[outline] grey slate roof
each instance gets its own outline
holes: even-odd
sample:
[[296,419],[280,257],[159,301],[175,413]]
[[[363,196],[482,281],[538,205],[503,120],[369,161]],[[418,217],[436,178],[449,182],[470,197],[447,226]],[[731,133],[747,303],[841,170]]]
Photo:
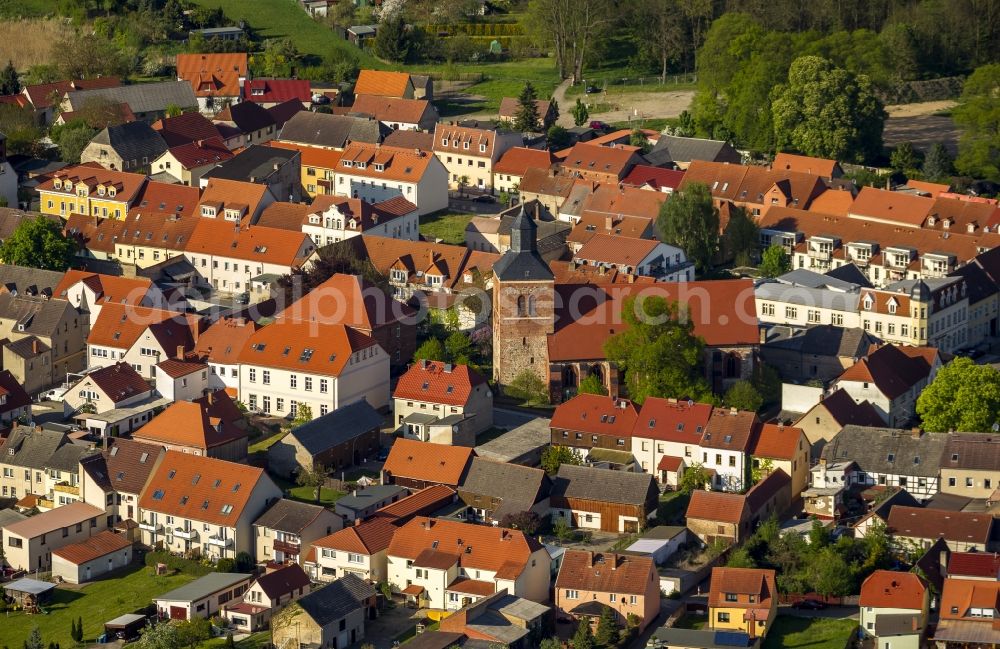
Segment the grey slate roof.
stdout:
[[[62,226],[62,222],[57,215],[42,215],[36,212],[27,212],[14,208],[4,207],[0,209],[0,241],[4,240],[10,236],[22,222],[35,219],[40,216],[57,224]],[[61,276],[63,274],[50,271],[39,271],[36,269],[30,269],[34,272],[54,273]]]
[[61,281],[65,273],[21,266],[2,264],[0,268],[0,286],[6,287],[7,291],[24,295],[32,292],[36,294],[43,293],[52,294],[55,288]]
[[15,322],[14,329],[20,333],[45,337],[51,337],[67,311],[73,311],[74,307],[67,301],[59,299],[48,299],[0,293],[0,318],[11,320]]
[[284,532],[298,534],[325,510],[322,506],[285,499],[279,499],[254,521],[255,525]]
[[340,115],[334,115],[304,111],[296,114],[283,125],[280,134],[280,139],[303,144],[309,144],[326,147],[342,148],[349,142],[380,143],[391,131],[376,120]]
[[892,507],[896,506],[911,507],[918,507],[922,505],[905,489],[898,489],[882,501],[871,511],[882,520],[887,520]]
[[636,505],[642,505],[646,502],[651,490],[655,493],[656,489],[652,474],[562,464],[552,486],[552,496]]
[[184,108],[197,107],[197,101],[189,81],[165,81],[130,85],[110,88],[75,91],[69,94],[72,110],[79,110],[89,99],[96,98],[105,99],[115,103],[127,103],[133,113],[162,112],[169,106],[174,105]]
[[224,573],[217,572],[210,573],[167,593],[154,598],[154,600],[187,602],[195,601],[248,578],[251,575],[236,573]]
[[141,165],[144,158],[150,162],[167,150],[167,145],[162,136],[147,123],[140,121],[136,121],[107,127],[94,136],[90,143],[109,146],[124,160],[135,160]]
[[861,270],[854,263],[847,263],[837,268],[826,271],[825,276],[855,284],[864,288],[873,288],[873,286]]
[[265,146],[251,145],[234,157],[222,162],[203,174],[202,178],[217,178],[262,184],[266,184],[266,179],[276,172],[275,167],[288,163],[300,155],[298,151]]
[[29,336],[9,343],[5,345],[6,349],[22,358],[30,358],[46,352],[50,350],[49,346],[42,342],[35,336]]
[[977,264],[971,262],[951,273],[951,277],[961,277],[966,281],[967,293],[970,306],[990,297],[998,292],[998,287],[991,279],[985,270]]
[[818,307],[844,311],[857,311],[860,298],[859,292],[847,292],[797,285],[788,284],[777,281],[767,281],[755,286],[755,298],[762,300],[770,300],[811,307]]
[[548,445],[551,439],[550,418],[536,418],[493,439],[475,448],[477,456],[500,462],[508,462],[523,455],[528,452]]
[[535,504],[546,497],[550,488],[551,482],[543,470],[503,462],[499,462],[473,457],[470,467],[463,481],[458,487],[459,495],[468,494],[500,499],[502,504],[493,511],[493,518],[499,519],[508,514],[513,514],[530,510]]
[[314,419],[292,430],[289,435],[296,440],[311,454],[315,455],[355,438],[373,429],[379,429],[384,418],[365,400],[361,400]]
[[695,160],[740,163],[741,155],[731,145],[724,141],[666,135],[660,135],[656,144],[645,157],[652,165],[659,166],[672,162],[686,163]]
[[361,607],[363,602],[375,595],[375,587],[353,574],[348,574],[343,577],[299,599],[297,603],[319,626],[323,627],[342,618]]
[[550,267],[546,264],[537,251],[537,240],[538,226],[534,219],[526,214],[522,204],[520,212],[511,223],[511,246],[494,265],[493,269],[495,277],[502,281],[550,281],[554,278]]
[[880,473],[933,478],[937,476],[940,470],[942,454],[949,435],[941,433],[924,433],[917,437],[909,430],[848,425],[844,427],[823,449],[822,456],[827,462],[853,460],[862,471],[871,474]]
[[218,122],[231,122],[244,134],[253,132],[277,124],[273,114],[255,102],[245,101],[228,107],[214,120]]
[[47,468],[62,471],[75,472],[79,465],[81,458],[96,451],[71,443],[67,443],[58,448],[52,455],[47,464]]
[[870,346],[879,341],[861,328],[844,328],[831,325],[817,325],[803,328],[777,325],[767,329],[766,347],[806,353],[813,355],[858,358],[865,356]]
[[2,529],[9,525],[26,519],[28,517],[13,509],[2,509],[0,512],[0,529]]
[[685,629],[669,627],[662,627],[655,630],[653,637],[662,642],[669,647],[683,647],[705,649],[734,649],[739,647],[752,648],[759,646],[759,639],[751,640],[748,634],[736,632],[721,632],[708,629]]
[[347,495],[337,500],[336,507],[343,508],[353,511],[360,511],[370,506],[374,503],[382,502],[386,499],[396,495],[403,497],[407,494],[407,489],[396,485],[373,485],[358,490],[352,494]]
[[[58,450],[63,447],[71,444],[69,440],[63,433],[45,430],[37,430],[29,426],[17,426],[0,448],[0,463],[34,469],[43,469],[48,468]],[[67,455],[60,455],[58,461],[62,464],[66,459]],[[14,455],[10,455],[10,450],[14,450]]]

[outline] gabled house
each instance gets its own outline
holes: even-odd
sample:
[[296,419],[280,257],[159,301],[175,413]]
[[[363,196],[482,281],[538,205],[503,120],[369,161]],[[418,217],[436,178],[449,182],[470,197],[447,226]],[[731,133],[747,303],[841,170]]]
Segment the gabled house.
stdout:
[[1000,545],[996,532],[997,521],[988,513],[960,512],[926,508],[896,506],[890,510],[885,532],[899,542],[910,543],[926,548],[939,538],[943,538],[953,552],[983,551],[995,552]]
[[1000,643],[1000,631],[997,627],[997,620],[1000,615],[1000,580],[985,581],[950,577],[945,580],[940,599],[939,612],[939,620],[933,635],[934,642],[939,647],[994,646]]
[[166,174],[185,186],[199,187],[202,177],[218,165],[233,158],[235,154],[227,147],[224,140],[218,136],[182,144],[170,148],[152,161],[151,166],[153,172],[159,174]]
[[203,217],[228,221],[246,225],[255,223],[266,207],[278,199],[266,185],[221,178],[207,179],[207,184],[200,182],[202,190],[196,213]]
[[365,399],[355,402],[319,416],[294,428],[286,435],[267,450],[269,469],[281,475],[293,477],[301,470],[316,471],[339,471],[360,464],[376,454],[379,446],[379,433],[384,419]]
[[812,460],[817,460],[826,444],[845,427],[850,425],[863,426],[881,426],[883,421],[878,411],[868,401],[856,402],[844,389],[837,389],[814,406],[793,424],[803,431],[810,445],[810,456]]
[[759,434],[750,450],[751,456],[751,472],[762,477],[777,469],[784,471],[791,479],[791,498],[795,501],[808,486],[810,473],[809,446],[802,430],[796,427],[773,424],[763,424]]
[[146,485],[139,502],[140,514],[139,527],[144,545],[159,548],[174,553],[201,556],[212,560],[235,557],[238,552],[254,552],[254,537],[253,522],[272,504],[282,496],[281,491],[261,469],[237,463],[168,450]]
[[359,198],[370,203],[377,203],[401,196],[416,205],[421,216],[432,213],[447,207],[447,169],[431,152],[398,148],[360,142],[351,142],[344,147],[337,170],[335,186],[332,193],[353,198]]
[[518,531],[439,519],[417,517],[397,529],[388,548],[388,581],[398,587],[407,600],[432,609],[456,610],[503,590],[516,596],[538,602],[548,600],[550,576],[550,559],[547,551],[538,541]]
[[147,123],[139,121],[106,127],[96,134],[89,144],[81,152],[80,160],[82,164],[96,163],[107,169],[134,172],[148,172],[153,162],[168,149],[161,135]]
[[436,361],[418,360],[398,379],[393,397],[396,422],[405,438],[450,445],[475,446],[476,435],[493,425],[493,395],[485,377],[465,365],[455,365]]
[[304,79],[287,79],[258,78],[254,79],[245,79],[243,86],[243,102],[252,102],[266,108],[270,108],[291,100],[297,100],[306,108],[311,107],[312,95],[309,81]]
[[865,638],[875,638],[878,647],[890,649],[900,649],[918,646],[928,621],[930,590],[924,579],[914,573],[883,570],[877,570],[867,577],[861,586],[860,601],[860,626]]
[[145,175],[105,169],[97,165],[88,164],[69,167],[64,167],[36,187],[39,197],[39,210],[44,214],[58,215],[65,219],[74,214],[82,214],[95,217],[122,219],[133,205],[146,179]]
[[212,121],[217,127],[230,149],[235,149],[254,144],[263,144],[275,138],[279,130],[274,117],[268,110],[257,102],[249,101],[242,102],[223,107],[221,111],[216,114]]
[[360,94],[411,99],[416,98],[413,76],[405,72],[399,72],[365,69],[360,71],[354,89],[355,94]]
[[253,581],[253,576],[249,574],[213,572],[153,599],[159,617],[163,619],[188,621],[201,618],[210,619],[222,613],[226,603],[239,600]]
[[0,496],[17,499],[33,495],[44,501],[39,503],[43,508],[50,509],[81,500],[80,477],[80,460],[91,452],[86,446],[75,444],[62,432],[27,426],[16,426],[0,446]]
[[683,400],[649,397],[645,401],[632,429],[632,452],[643,471],[654,474],[659,483],[677,488],[685,469],[699,462],[699,447],[701,439],[712,412],[712,406]]
[[[537,120],[528,130],[540,132],[547,132],[548,128],[555,122],[556,115],[551,101],[536,98],[534,102]],[[520,102],[518,98],[512,97],[503,97],[500,102],[498,122],[503,123],[509,128],[513,126],[520,109]]]
[[[188,144],[219,138],[223,139],[218,127],[203,115],[197,112],[190,112],[175,116],[163,118],[153,123],[151,127],[159,133],[169,148],[173,148]],[[154,166],[153,171],[163,171]]]
[[356,93],[354,104],[349,108],[343,109],[349,114],[371,117],[392,130],[431,130],[439,119],[437,110],[431,102],[426,100],[398,98],[360,94]]
[[661,135],[647,157],[651,164],[661,167],[676,168],[685,171],[693,161],[703,161],[736,164],[742,163],[742,155],[727,141],[664,135]]
[[214,167],[203,172],[199,180],[199,185],[204,189],[212,179],[220,179],[266,186],[274,197],[294,202],[301,200],[301,156],[298,151],[255,144],[250,144],[235,155],[216,163]]
[[179,400],[171,404],[140,429],[133,433],[133,440],[159,445],[170,451],[236,462],[244,462],[247,456],[248,442],[245,419],[233,400],[222,390],[208,392],[203,396],[189,401]]
[[257,577],[242,596],[242,600],[224,607],[222,617],[230,622],[237,629],[243,632],[251,633],[265,627],[274,613],[309,593],[312,589],[309,577],[299,565],[293,563],[277,567],[268,566],[263,574]]
[[[6,428],[16,420],[28,417],[31,413],[31,398],[25,389],[8,369],[0,370],[0,427]],[[9,345],[4,348],[5,357],[9,348],[19,349],[20,345]]]
[[40,513],[20,521],[7,524],[3,530],[5,562],[16,570],[48,572],[52,564],[52,552],[57,549],[89,539],[107,528],[107,520],[102,509],[83,502],[77,502]]
[[636,164],[640,164],[643,160],[640,148],[623,144],[608,146],[599,146],[591,142],[583,143],[574,144],[560,164],[565,172],[578,174],[582,179],[600,182],[618,183],[627,175]]
[[153,445],[119,437],[107,438],[100,452],[86,455],[80,459],[81,495],[84,501],[103,509],[114,519],[114,529],[133,540],[137,540],[137,524],[140,519],[138,504],[141,493],[166,452],[162,446]]
[[340,151],[346,148],[350,142],[360,142],[378,145],[391,131],[376,120],[342,115],[335,115],[306,111],[302,111],[291,117],[281,129],[281,139],[286,142],[302,145]]
[[555,607],[564,615],[587,621],[593,628],[606,607],[614,612],[616,622],[623,627],[631,615],[638,616],[640,632],[656,619],[659,613],[660,597],[659,577],[653,559],[646,557],[569,549],[563,555],[555,585]]
[[878,410],[887,426],[892,427],[906,425],[915,415],[916,400],[922,390],[931,382],[942,364],[939,352],[933,348],[911,347],[885,345],[878,348],[849,368],[835,381],[833,389],[843,389],[858,403],[868,401]]
[[244,52],[237,53],[208,53],[178,54],[176,64],[178,80],[188,81],[197,99],[199,110],[210,117],[225,106],[237,103],[241,100],[243,83],[248,75],[248,55]]
[[948,436],[940,462],[941,476],[940,489],[942,493],[981,499],[989,498],[1000,484],[1000,438],[995,435],[976,433],[955,433]]
[[278,613],[272,620],[272,641],[277,647],[296,643],[310,646],[338,648],[350,646],[365,639],[365,623],[371,609],[375,608],[376,590],[374,585],[352,575],[348,576],[305,595]]
[[639,411],[631,401],[624,399],[617,399],[601,395],[580,394],[559,405],[553,414],[550,424],[552,431],[551,444],[568,447],[585,459],[594,449],[613,450],[630,453],[632,444],[631,434],[639,418]]
[[336,580],[351,575],[373,582],[381,583],[387,580],[387,550],[392,539],[398,528],[390,519],[377,517],[366,521],[355,521],[354,525],[347,527],[316,540],[312,545],[316,555],[307,560],[307,567],[313,579],[323,582]]
[[254,321],[236,317],[225,317],[217,320],[200,333],[194,344],[194,354],[208,364],[210,373],[208,387],[213,390],[225,389],[231,396],[237,395],[239,388],[239,366],[238,357],[248,340],[257,331],[258,326]]
[[372,517],[379,510],[408,496],[409,492],[406,488],[395,485],[386,485],[374,484],[359,488],[355,491],[338,499],[335,505],[335,513],[340,516],[346,525],[354,525],[356,521],[363,521]]
[[735,409],[715,408],[712,412],[699,445],[701,452],[700,464],[712,474],[710,488],[728,491],[742,491],[749,482],[751,451],[760,432],[761,424],[755,413]]
[[307,555],[311,553],[313,543],[319,539],[335,532],[344,525],[341,517],[320,505],[300,502],[283,498],[274,503],[254,521],[255,550],[253,554],[260,561],[268,563],[285,564],[291,563],[301,565]]
[[658,241],[605,234],[595,234],[576,251],[573,257],[574,262],[581,265],[599,267],[605,270],[614,269],[626,275],[639,275],[651,277],[658,281],[684,282],[694,278],[694,264],[688,261],[685,252],[679,248]]
[[134,369],[129,365],[120,361],[114,364],[98,368],[88,373],[70,387],[63,399],[65,413],[98,414],[134,405],[147,400],[153,396],[153,387]]
[[717,631],[730,631],[753,638],[763,638],[770,629],[778,610],[778,592],[776,586],[774,570],[747,568],[716,567],[712,569],[710,590],[708,599],[709,613],[708,625],[711,629]]
[[508,149],[523,145],[522,135],[508,131],[450,125],[438,123],[434,131],[434,154],[446,170],[446,180],[449,188],[455,189],[461,186],[474,187],[480,190],[493,190],[494,167]]
[[520,188],[521,181],[528,170],[533,168],[547,170],[552,166],[555,160],[550,151],[517,146],[506,150],[494,164],[492,184],[495,190],[499,192],[514,192]]
[[462,608],[441,620],[439,631],[443,640],[449,643],[465,638],[482,642],[500,644],[511,649],[530,649],[546,631],[551,610],[549,606],[511,595],[504,590]]
[[543,470],[539,469],[473,457],[468,472],[458,487],[458,497],[467,505],[466,520],[494,525],[501,524],[506,516],[532,512],[543,518],[549,514],[549,496],[551,481]]
[[563,519],[571,527],[629,534],[634,534],[646,527],[648,519],[656,514],[659,491],[651,474],[562,464],[553,482],[550,500],[553,520]]
[[198,101],[188,82],[184,81],[162,81],[157,82],[108,87],[94,87],[66,92],[63,97],[60,104],[62,111],[77,111],[96,99],[116,104],[127,104],[136,119],[150,123],[165,116],[171,107],[179,107],[183,110],[197,107]]
[[400,438],[393,445],[383,467],[388,482],[411,489],[420,489],[439,484],[456,488],[463,482],[475,453],[471,447],[451,446]]
[[776,469],[744,494],[697,490],[692,493],[686,514],[687,527],[704,542],[709,543],[718,540],[734,543],[739,543],[753,533],[758,525],[773,516],[781,516],[791,504],[791,478],[781,470]]

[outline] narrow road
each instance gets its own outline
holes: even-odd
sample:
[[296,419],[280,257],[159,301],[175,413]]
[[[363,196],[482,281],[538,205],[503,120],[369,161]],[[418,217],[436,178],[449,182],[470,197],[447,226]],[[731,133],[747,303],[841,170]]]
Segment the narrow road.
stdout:
[[566,128],[571,128],[575,126],[573,116],[571,110],[576,101],[570,102],[567,98],[566,92],[572,83],[572,79],[566,79],[556,87],[552,96],[556,101],[559,108],[559,115],[557,124]]

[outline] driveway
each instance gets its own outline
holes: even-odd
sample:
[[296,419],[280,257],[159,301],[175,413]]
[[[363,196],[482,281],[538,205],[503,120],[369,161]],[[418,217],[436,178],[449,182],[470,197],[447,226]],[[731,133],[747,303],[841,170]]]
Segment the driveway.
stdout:
[[516,410],[494,407],[494,426],[509,430],[522,425],[537,418],[535,415]]

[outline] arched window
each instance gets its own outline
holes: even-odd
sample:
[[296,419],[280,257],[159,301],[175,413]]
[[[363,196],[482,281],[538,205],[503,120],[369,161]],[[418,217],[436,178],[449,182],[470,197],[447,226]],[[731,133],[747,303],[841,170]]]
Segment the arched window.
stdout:
[[519,295],[516,302],[517,314],[518,317],[523,317],[527,315],[526,300],[525,296]]
[[741,370],[742,360],[738,354],[731,353],[726,356],[725,378],[737,378],[741,376]]
[[536,303],[536,296],[533,295],[528,297],[528,315],[533,317],[537,316]]

